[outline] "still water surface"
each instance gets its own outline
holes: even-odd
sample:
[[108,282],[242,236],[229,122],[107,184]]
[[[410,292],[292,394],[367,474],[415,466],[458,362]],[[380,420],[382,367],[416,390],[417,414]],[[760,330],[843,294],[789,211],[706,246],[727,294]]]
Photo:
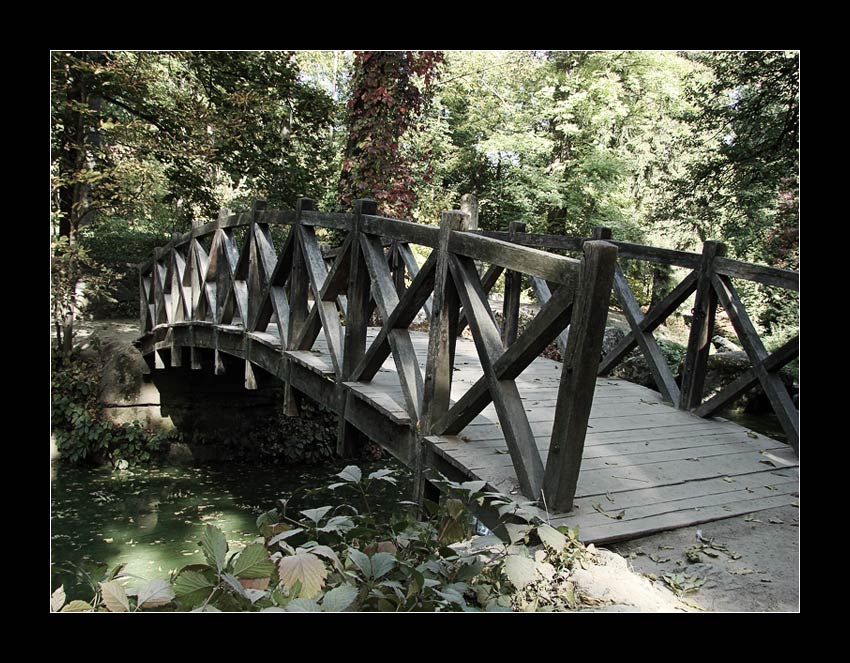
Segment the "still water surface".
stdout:
[[[90,598],[84,588],[76,587],[72,573],[61,570],[70,562],[77,563],[85,556],[112,566],[126,562],[126,571],[146,580],[168,577],[169,571],[204,561],[198,542],[206,524],[213,524],[224,532],[232,551],[241,548],[257,536],[256,517],[275,506],[278,499],[292,497],[289,508],[297,510],[346,503],[362,509],[362,501],[348,490],[328,491],[325,486],[340,479],[332,477],[348,463],[335,462],[318,467],[288,467],[262,468],[236,465],[192,467],[163,465],[159,467],[116,472],[108,468],[82,469],[58,466],[51,488],[51,590],[63,583],[69,598]],[[376,482],[369,498],[372,510],[391,512],[394,504],[411,496],[410,473],[392,460],[384,459],[376,463],[358,463],[365,473],[389,466],[398,470],[398,489],[383,482]]]

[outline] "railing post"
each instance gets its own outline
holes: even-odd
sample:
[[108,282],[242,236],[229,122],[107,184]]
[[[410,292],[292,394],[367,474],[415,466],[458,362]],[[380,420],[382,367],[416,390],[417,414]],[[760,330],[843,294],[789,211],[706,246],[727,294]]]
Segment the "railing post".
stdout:
[[548,458],[546,465],[543,489],[545,505],[550,511],[566,512],[572,509],[581,463],[588,422],[596,384],[596,376],[608,312],[617,258],[617,249],[613,244],[603,241],[588,241],[583,244],[584,257],[571,320],[570,332],[565,352]]
[[[302,212],[313,210],[315,204],[311,198],[301,197],[296,201],[295,212],[295,218],[290,231],[293,235],[293,242],[292,265],[289,280],[289,291],[288,295],[289,311],[289,316],[286,340],[286,350],[297,350],[296,344],[308,315],[308,296],[309,284],[303,255],[300,244],[301,220]],[[284,411],[287,416],[298,416],[299,411],[297,393],[287,381],[284,398]]]
[[701,262],[698,271],[698,278],[693,315],[681,379],[681,388],[678,408],[684,410],[696,409],[701,403],[703,396],[711,338],[713,333],[717,304],[717,295],[712,285],[715,258],[725,256],[726,246],[721,242],[711,240],[704,243]]
[[[503,324],[501,337],[503,345],[507,348],[515,342],[518,334],[520,303],[520,297],[522,289],[522,273],[506,269],[503,308]],[[526,224],[521,222],[513,221],[509,225],[509,241],[515,242],[517,233],[525,232]]]
[[361,436],[355,427],[345,420],[346,397],[342,382],[350,379],[353,373],[365,355],[366,347],[370,290],[369,272],[364,258],[360,240],[362,232],[362,216],[377,214],[377,202],[366,199],[357,199],[354,205],[355,214],[352,222],[350,267],[347,300],[347,309],[341,374],[338,379],[340,422],[337,443],[337,454],[343,457],[352,456],[360,442]]
[[449,273],[449,242],[452,231],[469,229],[470,215],[453,209],[442,213],[438,243],[434,249],[437,253],[428,349],[424,379],[423,398],[419,427],[418,445],[414,481],[414,500],[421,503],[426,492],[425,475],[426,470],[424,448],[421,438],[431,434],[433,427],[449,411],[453,366],[453,349],[456,334],[459,306],[459,298]]

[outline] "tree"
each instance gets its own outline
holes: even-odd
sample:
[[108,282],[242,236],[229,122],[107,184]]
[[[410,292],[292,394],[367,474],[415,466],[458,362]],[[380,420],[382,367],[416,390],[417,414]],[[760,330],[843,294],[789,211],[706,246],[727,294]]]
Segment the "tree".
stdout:
[[430,99],[430,86],[443,55],[435,52],[391,51],[381,52],[367,51],[355,53],[351,87],[352,93],[348,105],[348,132],[339,184],[339,202],[345,208],[350,207],[355,199],[369,196],[377,201],[380,212],[402,218],[409,217],[415,200],[413,173],[405,149],[406,132],[413,126],[418,114]]

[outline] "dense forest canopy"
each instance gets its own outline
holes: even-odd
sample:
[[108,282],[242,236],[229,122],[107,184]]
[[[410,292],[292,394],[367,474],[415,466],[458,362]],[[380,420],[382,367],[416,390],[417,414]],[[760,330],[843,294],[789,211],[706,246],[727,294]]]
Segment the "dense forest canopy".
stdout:
[[[480,201],[480,226],[503,230],[511,220],[525,221],[531,231],[587,236],[595,225],[611,226],[616,238],[696,251],[705,239],[723,239],[733,257],[795,269],[799,267],[799,52],[778,51],[733,52],[612,51],[288,52],[52,52],[52,225],[65,250],[74,245],[117,267],[142,259],[154,243],[189,228],[193,220],[213,218],[220,207],[247,208],[253,198],[265,198],[273,208],[290,208],[299,194],[316,198],[321,209],[346,209],[357,196],[376,198],[383,212],[435,224],[442,209],[457,207],[462,194],[475,193]],[[796,324],[796,302],[775,301],[757,309],[761,326]]]

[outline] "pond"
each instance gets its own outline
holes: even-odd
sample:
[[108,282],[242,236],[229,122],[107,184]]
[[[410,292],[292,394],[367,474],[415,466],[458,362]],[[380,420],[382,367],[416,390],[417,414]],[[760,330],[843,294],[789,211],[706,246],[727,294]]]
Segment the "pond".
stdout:
[[[204,561],[198,542],[206,524],[216,525],[224,532],[233,552],[257,537],[256,517],[275,506],[278,499],[291,497],[290,508],[295,510],[347,503],[363,510],[362,499],[345,489],[329,491],[327,485],[339,480],[333,477],[349,462],[337,461],[314,467],[258,467],[239,465],[187,467],[171,465],[115,472],[109,468],[77,468],[58,466],[52,481],[51,500],[51,590],[63,584],[69,599],[90,599],[85,586],[77,586],[70,567],[87,557],[110,566],[126,562],[126,572],[147,580],[168,577],[170,571]],[[395,468],[399,480],[397,488],[383,482],[375,482],[369,496],[372,510],[389,514],[398,501],[410,499],[412,484],[411,472],[387,457],[379,461],[357,463],[365,473],[382,468]]]

